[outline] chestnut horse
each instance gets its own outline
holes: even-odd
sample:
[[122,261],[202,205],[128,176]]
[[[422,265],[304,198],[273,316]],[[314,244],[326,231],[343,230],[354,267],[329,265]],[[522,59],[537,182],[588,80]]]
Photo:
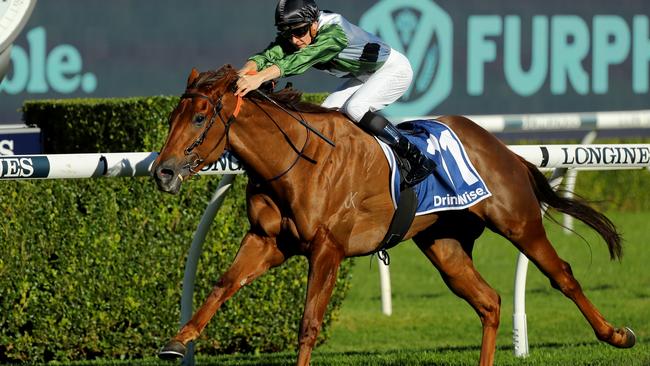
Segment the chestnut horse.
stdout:
[[[251,225],[232,264],[219,280],[203,305],[159,353],[162,358],[183,357],[188,342],[195,340],[221,305],[243,286],[294,255],[307,256],[309,267],[306,300],[299,335],[298,365],[308,365],[337,276],[339,266],[344,258],[374,253],[387,232],[394,210],[389,190],[389,164],[376,140],[338,112],[296,101],[300,93],[287,91],[274,94],[275,104],[253,92],[243,99],[232,94],[238,75],[235,69],[227,65],[218,70],[199,73],[194,68],[189,76],[186,90],[170,118],[170,133],[154,165],[154,177],[160,190],[177,194],[182,182],[222,155],[225,150],[233,152],[246,167],[250,178],[247,190],[248,217]],[[467,301],[478,314],[483,328],[480,365],[493,365],[501,299],[477,271],[472,262],[472,246],[485,226],[506,238],[547,276],[553,286],[574,302],[593,329],[598,339],[619,348],[633,347],[635,335],[629,328],[614,328],[586,297],[567,263],[560,258],[546,236],[540,208],[543,203],[585,222],[603,237],[613,259],[621,256],[620,237],[611,221],[581,201],[558,196],[535,166],[512,152],[490,133],[466,118],[458,116],[446,116],[438,119],[451,128],[464,144],[470,159],[493,195],[468,209],[417,216],[403,240],[412,239],[438,270],[453,293]],[[335,143],[334,148],[295,119],[302,118]]]

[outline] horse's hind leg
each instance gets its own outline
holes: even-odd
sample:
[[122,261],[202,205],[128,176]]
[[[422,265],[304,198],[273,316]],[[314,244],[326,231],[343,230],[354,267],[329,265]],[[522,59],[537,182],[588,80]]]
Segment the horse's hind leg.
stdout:
[[242,241],[240,248],[233,262],[227,272],[223,274],[204,303],[196,312],[188,323],[184,325],[175,337],[160,351],[159,356],[164,359],[174,359],[184,356],[187,343],[197,338],[221,305],[241,288],[271,268],[279,265],[285,261],[285,256],[276,245],[275,238],[261,236],[249,232]]
[[438,239],[433,241],[425,235],[415,236],[414,240],[418,246],[440,272],[444,281],[456,295],[466,300],[476,311],[482,323],[483,333],[480,360],[480,366],[493,365],[496,346],[496,339],[500,318],[500,298],[496,291],[488,285],[475,268],[469,253],[458,240],[454,239]]
[[634,333],[628,328],[616,329],[609,323],[589,300],[583,292],[580,285],[573,275],[569,264],[561,259],[547,238],[542,222],[541,214],[531,212],[528,219],[521,216],[515,225],[513,220],[509,228],[500,228],[502,233],[507,233],[506,237],[516,245],[520,251],[528,257],[549,279],[553,287],[557,289],[574,302],[592,327],[598,339],[620,348],[628,348],[633,346],[635,342]]

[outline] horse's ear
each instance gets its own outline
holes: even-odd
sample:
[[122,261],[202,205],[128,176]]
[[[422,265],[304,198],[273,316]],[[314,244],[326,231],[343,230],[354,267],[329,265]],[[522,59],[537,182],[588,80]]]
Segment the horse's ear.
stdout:
[[187,85],[188,86],[192,85],[194,81],[198,78],[199,74],[199,72],[196,68],[192,68],[191,72],[188,78]]

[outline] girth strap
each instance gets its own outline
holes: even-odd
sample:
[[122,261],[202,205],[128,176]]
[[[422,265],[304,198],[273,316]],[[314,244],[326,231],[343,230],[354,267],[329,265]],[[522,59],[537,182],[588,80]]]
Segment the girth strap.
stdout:
[[379,249],[376,252],[379,258],[386,265],[390,265],[390,258],[387,251],[389,249],[400,243],[408,231],[414,219],[417,207],[417,196],[412,187],[408,187],[400,192],[399,200],[387,233],[384,238],[380,243]]

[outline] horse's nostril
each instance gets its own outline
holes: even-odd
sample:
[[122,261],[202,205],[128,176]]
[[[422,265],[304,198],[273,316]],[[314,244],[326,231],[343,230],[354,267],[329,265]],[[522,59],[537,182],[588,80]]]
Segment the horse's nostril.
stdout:
[[163,168],[159,170],[159,177],[162,179],[171,179],[174,175],[174,171],[170,169],[164,168]]

